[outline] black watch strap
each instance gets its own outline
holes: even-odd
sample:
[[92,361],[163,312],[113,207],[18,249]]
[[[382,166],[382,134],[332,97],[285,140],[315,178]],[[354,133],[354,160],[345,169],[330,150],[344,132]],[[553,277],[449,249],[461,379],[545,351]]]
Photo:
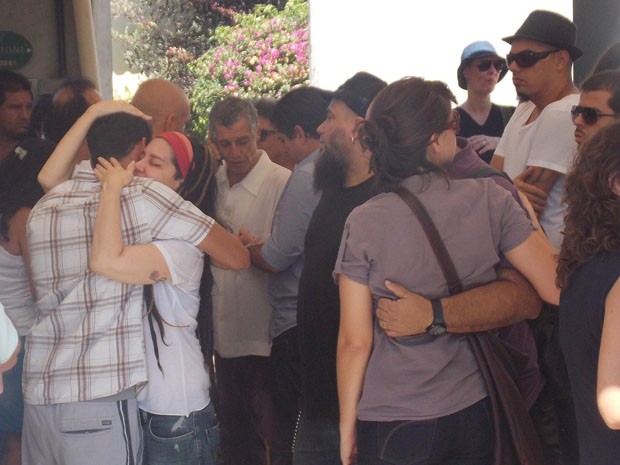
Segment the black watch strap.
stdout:
[[431,325],[427,328],[427,332],[432,335],[439,335],[445,333],[447,329],[444,319],[443,312],[443,307],[440,299],[432,299],[431,302],[433,313],[433,321]]

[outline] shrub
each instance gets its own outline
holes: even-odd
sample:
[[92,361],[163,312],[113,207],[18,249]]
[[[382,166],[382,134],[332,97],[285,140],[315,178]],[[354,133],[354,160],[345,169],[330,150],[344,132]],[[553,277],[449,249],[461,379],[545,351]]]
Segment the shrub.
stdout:
[[308,46],[308,6],[305,0],[289,0],[285,7],[281,10],[270,4],[255,6],[251,13],[240,13],[234,16],[234,25],[230,26],[223,25],[216,28],[209,41],[209,48],[203,55],[188,66],[196,78],[190,99],[194,110],[193,129],[200,134],[205,134],[208,122],[208,115],[214,103],[227,94],[251,99],[269,95],[279,97],[293,87],[308,84],[309,79]]
[[115,33],[114,38],[122,42],[126,49],[124,57],[132,72],[141,73],[149,77],[160,77],[169,79],[180,85],[187,91],[191,89],[195,78],[188,68],[188,64],[204,53],[209,48],[209,39],[216,27],[222,24],[232,25],[235,13],[250,11],[259,2],[282,6],[283,0],[120,0],[112,0],[111,7],[113,17],[126,19],[128,25],[123,33]]

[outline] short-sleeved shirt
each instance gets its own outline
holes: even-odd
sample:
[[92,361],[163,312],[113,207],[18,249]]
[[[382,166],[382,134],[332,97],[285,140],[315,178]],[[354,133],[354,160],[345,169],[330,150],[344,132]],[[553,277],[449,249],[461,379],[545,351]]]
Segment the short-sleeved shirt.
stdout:
[[525,170],[527,166],[546,168],[562,174],[551,189],[544,212],[540,218],[540,222],[552,244],[559,249],[562,238],[564,208],[562,199],[564,182],[564,175],[570,167],[577,148],[574,138],[574,127],[570,113],[572,106],[578,104],[579,94],[571,94],[546,106],[533,122],[525,124],[536,107],[532,102],[520,103],[505,129],[504,133],[495,153],[504,157],[503,169],[513,179]]
[[304,416],[309,419],[328,419],[337,423],[339,413],[336,374],[336,356],[340,309],[338,286],[334,282],[332,275],[345,222],[348,216],[354,208],[362,204],[374,195],[374,181],[372,177],[354,186],[326,189],[323,193],[310,221],[305,239],[305,258],[299,286],[297,325],[300,353],[301,405]]
[[[251,267],[245,270],[226,270],[212,266],[214,282],[212,290],[214,347],[220,357],[230,358],[254,355],[261,356],[269,356],[271,348],[269,333],[272,308],[269,302],[267,288],[269,273],[256,267]],[[290,171],[272,162],[264,151],[260,151],[260,158],[253,168],[242,180],[231,187],[229,183],[225,164],[221,166],[216,175],[218,190],[216,209],[218,219],[226,227],[235,233],[244,228],[263,241],[269,237],[275,210],[285,185],[290,175]]]
[[304,253],[304,240],[309,223],[320,197],[320,192],[316,191],[313,186],[314,170],[318,149],[310,154],[295,166],[282,194],[275,212],[271,233],[261,250],[261,256],[270,265],[280,271],[270,275],[268,285],[269,299],[273,309],[271,321],[270,334],[272,339],[276,337],[297,324],[297,299],[300,275],[303,267]]
[[573,396],[579,441],[580,463],[590,465],[605,465],[618,463],[620,456],[620,431],[608,428],[601,417],[597,404],[597,372],[605,310],[605,302],[608,294],[620,276],[620,253],[601,253],[575,272],[568,287],[562,291],[560,299],[559,319],[560,341],[568,372]]
[[[43,197],[30,212],[27,228],[33,278],[36,294],[37,319],[27,338],[24,368],[24,399],[30,404],[48,404],[84,401],[114,395],[146,380],[146,371],[142,325],[142,286],[118,283],[93,273],[87,269],[94,225],[99,202],[100,185],[87,162],[83,162],[73,179],[58,186]],[[210,230],[214,221],[161,183],[145,178],[135,178],[121,193],[123,243],[128,244],[142,244],[161,239],[179,239],[198,245]]]
[[162,339],[157,323],[153,322],[153,330],[156,336],[159,358],[163,370],[158,369],[148,318],[143,318],[147,362],[148,382],[144,388],[138,392],[137,398],[140,408],[149,412],[162,415],[187,416],[194,411],[199,411],[209,404],[209,379],[196,331],[200,300],[199,291],[204,264],[204,254],[198,249],[185,241],[173,240],[153,242],[163,256],[169,268],[171,279],[167,281],[160,281],[153,284],[155,303],[163,320],[164,334]]
[[[422,420],[451,414],[472,405],[487,395],[485,385],[465,335],[448,333],[438,336],[428,334],[399,338],[388,337],[375,318],[373,348],[365,375],[363,391],[358,407],[358,419],[370,421]],[[488,179],[447,180],[436,174],[408,177],[401,185],[417,194],[433,220],[453,261],[462,284],[466,289],[495,280],[499,254],[509,251],[526,240],[532,232],[532,227],[524,212],[507,192]],[[335,272],[368,286],[374,297],[394,297],[385,287],[385,279],[396,282],[429,299],[441,298],[449,294],[446,281],[422,227],[407,205],[393,192],[375,197],[353,211],[347,220]]]

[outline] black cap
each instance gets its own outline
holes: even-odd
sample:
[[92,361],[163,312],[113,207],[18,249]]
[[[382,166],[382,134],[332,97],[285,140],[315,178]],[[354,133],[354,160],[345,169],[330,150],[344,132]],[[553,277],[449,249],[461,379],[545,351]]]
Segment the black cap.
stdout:
[[386,82],[371,74],[366,72],[358,72],[342,84],[334,93],[333,98],[341,101],[346,104],[349,108],[361,117],[365,117],[366,112],[372,100],[381,90],[387,86]]
[[567,18],[557,13],[543,10],[535,10],[527,17],[525,21],[515,34],[511,36],[501,39],[510,44],[517,39],[526,39],[535,41],[550,45],[562,50],[567,50],[573,61],[581,57],[582,51],[575,46],[576,40],[577,29],[574,23]]

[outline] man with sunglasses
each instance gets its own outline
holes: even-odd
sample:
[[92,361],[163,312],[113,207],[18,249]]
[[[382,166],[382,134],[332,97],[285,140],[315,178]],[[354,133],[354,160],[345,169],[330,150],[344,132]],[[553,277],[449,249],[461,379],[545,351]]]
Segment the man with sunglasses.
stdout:
[[571,74],[572,62],[581,56],[582,52],[575,46],[576,28],[572,22],[559,14],[540,10],[533,11],[514,35],[503,39],[512,45],[507,60],[518,96],[522,101],[507,126],[492,161],[493,166],[506,172],[530,200],[550,241],[558,249],[561,242],[563,225],[562,197],[563,179],[576,150],[576,145],[571,135],[570,110],[578,101],[577,91],[573,84]]
[[[563,194],[564,179],[578,146],[573,137],[570,116],[571,108],[578,103],[579,97],[571,77],[572,63],[582,55],[582,51],[575,46],[577,29],[572,21],[554,12],[536,10],[531,13],[514,35],[502,39],[512,45],[507,61],[520,102],[506,128],[491,164],[496,168],[504,170],[531,202],[551,243],[558,249],[562,241],[563,219]],[[543,410],[544,415],[537,417],[536,425],[544,442],[555,449],[562,464],[566,465],[578,463],[576,427],[568,378],[557,335],[558,321],[557,307],[544,304],[540,316],[531,323],[539,351],[539,363],[547,382],[541,396],[552,400],[553,408]]]
[[580,145],[602,128],[611,125],[620,118],[620,71],[606,71],[591,76],[581,85],[579,104],[572,107],[571,113],[575,129],[574,134],[576,143]]

